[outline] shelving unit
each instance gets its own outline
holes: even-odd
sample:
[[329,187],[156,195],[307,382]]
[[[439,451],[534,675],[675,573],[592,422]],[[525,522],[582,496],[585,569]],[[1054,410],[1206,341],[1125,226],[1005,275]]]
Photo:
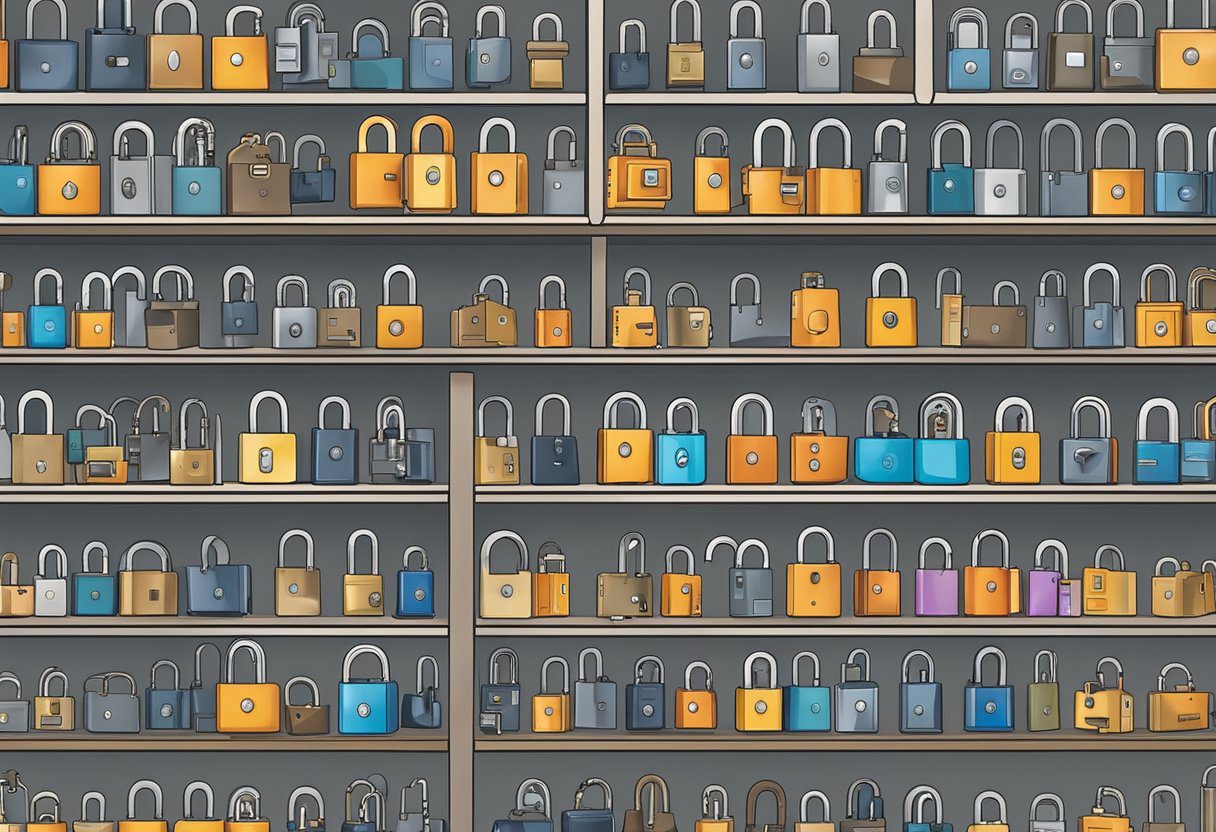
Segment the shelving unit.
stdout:
[[168,617],[85,617],[0,619],[0,636],[19,637],[133,637],[162,638],[166,636],[189,638],[224,637],[320,637],[353,635],[374,638],[446,638],[449,632],[448,621],[441,619],[396,619],[392,617],[316,617],[284,618],[262,615],[227,619],[203,618],[190,616]]
[[1094,735],[1054,736],[1003,733],[922,735],[872,734],[841,735],[837,734],[699,734],[694,731],[641,733],[626,736],[614,735],[597,736],[595,732],[584,731],[562,734],[546,734],[515,738],[498,737],[477,740],[478,752],[625,752],[629,753],[686,751],[702,752],[760,751],[773,753],[846,751],[885,752],[969,751],[1006,752],[1049,752],[1072,751],[1112,752],[1175,751],[1216,751],[1216,740],[1208,736],[1167,736],[1147,733],[1099,736]]
[[128,751],[170,751],[251,752],[266,751],[419,752],[427,753],[446,752],[449,744],[446,737],[423,731],[401,732],[386,737],[316,736],[293,736],[286,734],[262,735],[212,735],[166,731],[132,735],[117,735],[107,738],[97,735],[64,737],[48,733],[22,736],[4,740],[8,751],[105,752]]

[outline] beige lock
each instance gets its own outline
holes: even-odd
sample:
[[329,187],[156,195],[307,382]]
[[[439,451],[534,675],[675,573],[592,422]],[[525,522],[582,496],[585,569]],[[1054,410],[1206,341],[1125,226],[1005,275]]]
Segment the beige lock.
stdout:
[[[343,614],[347,616],[381,616],[385,614],[383,577],[380,573],[379,565],[378,538],[370,529],[360,529],[351,533],[347,543],[347,568],[343,580]],[[358,573],[356,564],[357,544],[362,538],[370,541],[371,565],[370,572],[366,574]]]
[[[527,544],[517,533],[507,530],[499,530],[486,537],[480,549],[480,572],[479,617],[490,619],[526,619],[531,617],[532,607],[532,575],[529,569]],[[491,559],[493,547],[502,540],[508,540],[514,543],[518,551],[517,568],[506,572],[492,572]]]
[[[321,612],[321,570],[315,566],[315,543],[310,533],[302,529],[293,529],[284,533],[280,539],[278,550],[278,564],[275,570],[275,615],[281,617],[318,616]],[[301,567],[287,566],[285,560],[286,544],[295,537],[304,541],[306,548],[305,565]]]
[[[653,618],[653,576],[645,571],[645,539],[639,532],[627,532],[620,540],[618,550],[618,571],[614,573],[599,573],[597,581],[597,617],[618,620],[637,617]],[[630,553],[637,553],[637,572],[630,572],[628,568]]]
[[[474,469],[476,485],[517,485],[520,481],[519,450],[518,437],[514,434],[513,407],[507,398],[499,396],[491,396],[482,400],[478,408],[476,434],[474,441]],[[491,404],[502,405],[505,415],[504,435],[487,436],[485,426],[486,408]]]
[[[178,612],[178,575],[173,569],[169,551],[164,545],[154,541],[147,540],[134,543],[123,555],[118,573],[119,583],[119,616],[176,616]],[[133,569],[133,560],[135,553],[148,550],[159,557],[159,569]]]
[[[75,729],[75,700],[69,693],[69,683],[66,675],[59,667],[52,666],[45,669],[40,678],[38,695],[34,700],[34,729],[42,731],[71,731]],[[62,693],[58,695],[51,695],[50,684],[57,679],[62,685]]]
[[[49,394],[41,390],[31,390],[22,396],[18,405],[18,432],[11,437],[12,453],[12,481],[14,485],[59,485],[64,483],[67,471],[63,436],[53,432],[54,406]],[[34,400],[42,401],[45,409],[46,425],[43,434],[27,434],[25,424],[27,405]]]
[[[666,309],[667,337],[667,346],[673,348],[707,348],[713,336],[710,308],[700,305],[699,295],[695,286],[688,282],[679,282],[672,285],[668,291]],[[691,305],[676,305],[676,293],[686,289],[691,296]]]

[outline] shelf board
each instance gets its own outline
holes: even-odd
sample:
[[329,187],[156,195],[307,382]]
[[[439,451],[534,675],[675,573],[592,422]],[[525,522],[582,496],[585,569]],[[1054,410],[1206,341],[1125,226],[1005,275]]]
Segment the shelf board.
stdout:
[[70,732],[36,732],[6,735],[3,746],[9,752],[52,751],[113,752],[120,751],[292,751],[367,752],[444,752],[448,750],[447,737],[443,732],[415,731],[401,731],[388,736],[348,736],[333,734],[321,736],[294,736],[286,734],[260,735],[225,735],[172,731],[150,731],[128,735],[90,734],[82,731]]
[[1216,103],[1216,93],[1161,93],[1153,91],[1127,92],[1098,90],[1090,92],[1007,91],[977,92],[972,93],[936,91],[928,104],[939,105],[1045,105],[1064,106],[1087,105],[1093,106],[1128,105],[1177,105],[1210,106]]
[[861,105],[914,105],[916,101],[914,93],[803,93],[788,91],[730,91],[714,92],[692,91],[644,91],[640,92],[608,92],[605,96],[605,105],[654,106],[686,105],[691,106],[734,106],[743,105],[766,106],[806,106],[811,105],[830,106]]
[[226,504],[243,503],[367,504],[378,503],[405,504],[446,504],[448,496],[447,485],[391,485],[317,486],[309,484],[266,486],[230,483],[211,487],[141,484],[111,486],[99,485],[28,486],[0,484],[0,503],[41,504],[70,503],[157,503],[195,504],[212,503]]
[[0,235],[32,236],[36,235],[109,236],[128,234],[142,237],[183,235],[202,236],[396,236],[400,235],[489,236],[512,236],[531,233],[547,235],[586,235],[590,227],[589,218],[577,216],[514,216],[412,215],[396,214],[305,215],[264,217],[114,216],[77,217],[0,217]]
[[199,637],[260,636],[281,637],[352,636],[382,638],[447,638],[448,622],[444,619],[398,619],[391,617],[319,617],[285,618],[270,616],[252,616],[228,618],[179,617],[80,617],[0,619],[0,637],[36,636],[41,637]]
[[750,215],[704,216],[670,215],[659,213],[653,215],[611,214],[592,233],[632,236],[660,235],[664,234],[681,236],[737,234],[744,235],[895,236],[978,236],[989,235],[1012,236],[1210,236],[1216,229],[1216,218],[1192,217],[1069,217],[875,216],[754,216]]
[[201,91],[179,90],[114,92],[0,92],[0,106],[49,105],[64,106],[122,105],[129,106],[152,105],[244,105],[259,106],[282,105],[335,105],[390,106],[421,105],[437,107],[460,105],[557,105],[586,106],[588,96],[582,92],[555,92],[413,91],[333,90],[313,88],[297,90],[243,91]]

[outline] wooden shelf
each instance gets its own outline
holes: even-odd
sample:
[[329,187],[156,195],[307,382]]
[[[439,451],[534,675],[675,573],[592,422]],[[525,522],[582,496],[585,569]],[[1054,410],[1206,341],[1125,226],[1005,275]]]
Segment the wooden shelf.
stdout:
[[387,736],[346,736],[334,734],[319,736],[294,736],[286,734],[260,735],[224,735],[169,731],[150,731],[127,735],[93,734],[81,732],[43,732],[5,736],[4,747],[9,752],[52,751],[113,752],[120,751],[291,751],[368,752],[446,752],[448,748],[447,736],[441,732],[419,731],[403,731]]
[[0,619],[0,637],[78,637],[220,637],[243,636],[298,637],[351,636],[385,638],[446,638],[449,633],[447,619],[398,619],[391,617],[323,617],[283,618],[271,616],[253,616],[226,618],[180,617],[83,617]]
[[160,503],[192,504],[215,503],[223,504],[248,503],[361,504],[381,503],[445,504],[448,498],[447,485],[390,485],[318,486],[307,484],[268,486],[237,484],[207,487],[166,485],[102,485],[16,486],[3,483],[0,487],[0,503],[44,504],[65,503],[129,503],[137,504]]
[[506,217],[430,215],[396,214],[301,215],[268,217],[110,216],[86,217],[0,217],[0,235],[18,235],[113,236],[117,234],[148,236],[396,236],[402,235],[449,236],[512,236],[530,233],[546,235],[586,235],[590,226],[589,218],[576,216],[514,216]]
[[260,106],[283,105],[355,105],[377,107],[416,105],[442,108],[457,105],[547,105],[586,106],[587,94],[583,92],[493,92],[452,90],[424,91],[329,90],[325,88],[296,90],[242,91],[200,91],[178,90],[117,92],[0,92],[0,106],[12,107],[30,105],[79,106],[112,105],[136,106],[147,105],[241,105]]
[[1153,91],[1130,92],[1107,91],[1099,89],[1091,92],[1008,91],[1002,90],[969,93],[940,91],[933,93],[931,100],[921,103],[937,105],[981,105],[1002,106],[1015,105],[1092,106],[1165,105],[1201,107],[1216,104],[1216,93],[1161,93]]
[[807,106],[814,105],[831,107],[853,105],[916,105],[914,93],[859,93],[845,92],[816,94],[785,91],[729,91],[715,92],[693,91],[643,91],[639,92],[608,92],[605,96],[605,105],[654,106],[686,105],[691,106]]
[[930,216],[754,216],[750,215],[706,216],[669,215],[660,213],[651,215],[611,214],[592,233],[633,236],[662,235],[695,236],[735,233],[743,235],[892,236],[1120,236],[1210,236],[1216,229],[1216,218],[1192,217],[968,217]]

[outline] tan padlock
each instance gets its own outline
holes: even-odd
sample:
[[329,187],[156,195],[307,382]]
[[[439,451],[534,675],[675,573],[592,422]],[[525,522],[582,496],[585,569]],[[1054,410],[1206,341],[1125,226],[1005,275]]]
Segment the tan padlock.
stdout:
[[[34,719],[34,729],[41,731],[71,731],[75,729],[75,700],[69,693],[69,685],[67,675],[58,667],[52,666],[45,669],[40,678],[38,694],[33,703]],[[56,680],[62,683],[62,695],[52,695],[50,689],[51,682]]]
[[329,283],[328,290],[328,306],[318,310],[318,346],[338,348],[361,348],[361,326],[362,312],[358,306],[355,286],[351,281],[344,279],[337,279]]
[[[383,616],[385,612],[383,579],[379,567],[379,539],[370,529],[358,529],[349,536],[347,544],[347,563],[346,572],[343,577],[343,615],[348,616]],[[356,559],[358,541],[366,538],[370,543],[371,563],[369,573],[358,573]]]
[[[31,390],[22,396],[18,405],[18,432],[11,437],[12,453],[12,481],[14,485],[61,485],[66,481],[66,459],[63,435],[55,434],[53,429],[54,415],[53,401],[47,392],[40,390]],[[27,434],[25,427],[26,408],[32,400],[42,401],[45,409],[45,427],[43,434]]]
[[[963,305],[962,310],[961,347],[992,347],[1025,348],[1027,344],[1027,309],[1020,301],[1020,294],[1016,284],[1008,280],[995,283],[991,306],[977,306]],[[1002,289],[1011,289],[1013,296],[1013,305],[1001,305],[1000,300]]]
[[[198,347],[200,332],[200,305],[195,296],[193,278],[189,271],[178,265],[166,265],[157,271],[152,282],[152,298],[145,314],[146,343],[148,348],[154,350],[174,350]],[[177,295],[176,300],[168,300],[162,288],[162,280],[166,274],[176,275]]]
[[[1093,91],[1095,82],[1094,57],[1093,11],[1085,0],[1062,0],[1057,7],[1055,29],[1049,36],[1047,62],[1048,66],[1047,87],[1048,91]],[[1066,32],[1066,11],[1073,6],[1079,7],[1085,15],[1085,29],[1081,32]]]
[[[147,36],[148,87],[153,90],[164,89],[199,90],[203,89],[204,39],[198,30],[197,9],[193,0],[161,0],[155,8],[154,31]],[[164,32],[164,16],[167,8],[175,5],[184,8],[189,16],[188,34],[168,34]]]
[[[563,39],[563,26],[561,18],[555,13],[548,12],[537,15],[534,19],[532,29],[532,39],[526,42],[526,57],[529,63],[529,81],[531,90],[548,89],[559,90],[564,87],[564,60],[570,53],[570,44]],[[542,22],[551,22],[554,27],[554,40],[542,40],[540,31]]]
[[[118,572],[119,582],[119,616],[176,616],[178,612],[178,575],[173,569],[169,551],[157,541],[145,540],[134,543],[123,555]],[[133,569],[133,556],[140,551],[150,551],[159,558],[159,569]]]
[[[284,533],[280,539],[278,549],[278,564],[275,569],[275,615],[279,617],[318,616],[321,611],[321,570],[315,566],[315,546],[311,534],[302,529],[293,529]],[[305,565],[301,567],[287,566],[285,560],[285,552],[287,541],[298,538],[304,541],[306,548]]]
[[[291,165],[286,158],[285,139],[279,132],[266,133],[265,143],[261,134],[247,132],[227,156],[225,197],[227,214],[237,216],[285,216],[291,214],[290,186]],[[280,143],[279,160],[273,158],[269,145],[271,138],[277,138]]]
[[[517,321],[516,311],[509,305],[509,287],[502,275],[492,274],[483,278],[469,305],[460,307],[451,313],[450,325],[451,347],[514,347],[518,344]],[[492,284],[500,285],[502,295],[501,303],[493,300],[487,292]]]
[[[667,346],[673,348],[708,348],[713,332],[710,309],[700,304],[699,295],[695,286],[688,282],[678,282],[669,287],[666,306]],[[682,290],[687,290],[691,296],[691,305],[677,305],[675,295]]]

